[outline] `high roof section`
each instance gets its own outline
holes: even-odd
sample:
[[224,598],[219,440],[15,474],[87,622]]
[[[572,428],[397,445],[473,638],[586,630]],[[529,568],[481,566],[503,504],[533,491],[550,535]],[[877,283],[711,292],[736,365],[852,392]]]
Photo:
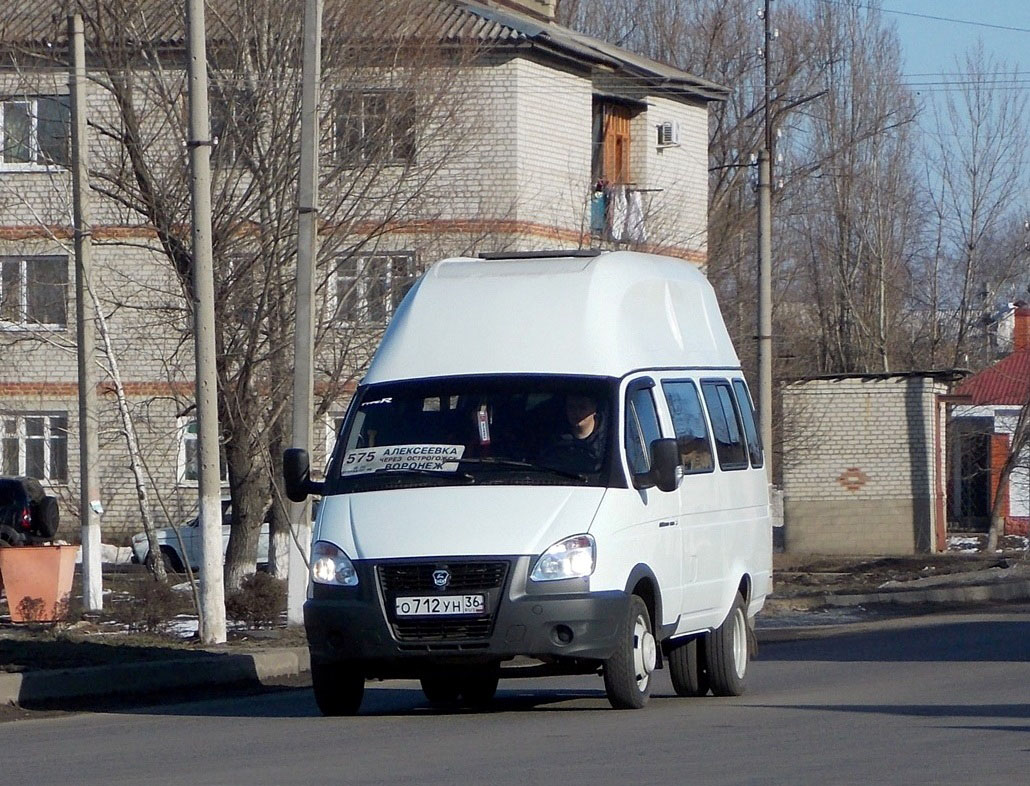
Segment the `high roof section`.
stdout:
[[[389,15],[371,16],[361,28],[370,41],[388,37],[433,36],[443,44],[476,45],[495,52],[501,50],[560,63],[585,72],[596,70],[646,86],[655,93],[697,101],[723,100],[730,94],[727,88],[589,36],[582,35],[539,16],[519,11],[507,5],[466,0],[419,0],[410,4],[417,11],[405,26],[397,26]],[[77,4],[69,0],[47,3],[14,0],[0,3],[0,49],[26,48],[53,54],[67,46],[66,13]],[[173,47],[185,45],[184,4],[160,0],[131,0],[125,5],[138,9],[139,19],[145,21],[142,34],[150,44]],[[238,0],[208,0],[205,18],[209,40],[216,41],[227,30],[238,29],[233,20],[246,4]],[[325,0],[326,30],[333,16],[345,8],[342,0]],[[278,0],[283,3],[297,5],[298,19],[302,12],[304,0]]]
[[420,278],[394,315],[367,374],[365,383],[439,376],[482,374],[574,374],[620,377],[635,370],[660,367],[739,368],[739,362],[729,338],[712,287],[695,266],[675,259],[617,250],[589,256],[534,257],[529,253],[506,259],[449,259],[436,263]]

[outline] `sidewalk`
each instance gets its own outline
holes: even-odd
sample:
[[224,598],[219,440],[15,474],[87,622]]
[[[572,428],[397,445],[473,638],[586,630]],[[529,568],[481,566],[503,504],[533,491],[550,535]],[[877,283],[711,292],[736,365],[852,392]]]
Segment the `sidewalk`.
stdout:
[[[995,567],[883,583],[869,592],[837,591],[854,583],[841,581],[809,590],[801,584],[777,581],[776,590],[756,623],[759,644],[815,638],[824,636],[927,623],[927,615],[979,607],[989,604],[1030,602],[1030,564],[1020,560],[1007,567]],[[78,701],[130,697],[199,689],[274,685],[308,672],[310,665],[307,649],[301,646],[277,646],[271,644],[248,651],[224,646],[170,659],[73,668],[27,670],[19,673],[0,672],[0,705],[14,704],[22,706],[72,705]],[[843,577],[846,573],[826,573]]]

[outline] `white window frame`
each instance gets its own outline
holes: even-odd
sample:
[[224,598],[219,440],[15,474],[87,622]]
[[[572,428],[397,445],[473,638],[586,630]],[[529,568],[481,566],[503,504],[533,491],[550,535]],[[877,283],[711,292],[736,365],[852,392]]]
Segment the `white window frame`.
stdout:
[[[18,411],[0,413],[0,462],[5,456],[7,439],[17,439],[17,466],[12,468],[5,465],[0,465],[2,472],[22,476],[28,474],[26,465],[29,442],[37,440],[42,441],[43,453],[43,477],[36,479],[53,484],[67,484],[69,469],[68,463],[69,449],[69,420],[67,411]],[[58,430],[63,430],[64,456],[64,477],[55,472],[54,441],[63,439]],[[43,419],[43,435],[29,436],[26,424],[26,419]],[[64,429],[55,428],[54,420],[59,418],[64,420]]]
[[[35,255],[31,256],[1,255],[0,260],[0,271],[4,264],[17,263],[19,267],[18,278],[17,311],[23,318],[18,321],[0,320],[0,330],[33,330],[62,331],[67,329],[68,319],[68,282],[67,257],[51,255]],[[56,261],[63,262],[65,271],[64,290],[64,321],[59,323],[43,323],[33,322],[28,319],[29,279],[28,270],[32,263],[39,261]],[[4,291],[3,277],[0,273],[0,303],[9,294]]]
[[[184,487],[195,487],[199,485],[199,478],[187,478],[188,463],[187,458],[187,442],[197,443],[197,433],[190,433],[190,426],[197,423],[197,417],[183,416],[178,418],[177,429],[177,467],[176,476],[178,485]],[[222,450],[220,448],[220,467],[219,478],[221,487],[228,487],[228,479],[227,464]],[[197,452],[198,460],[197,472],[199,473],[199,452]],[[194,451],[200,451],[198,446]]]
[[[395,272],[394,263],[401,259],[407,269],[403,279],[413,282],[418,276],[416,256],[412,251],[397,251],[362,255],[346,258],[340,261],[333,275],[333,284],[330,294],[330,307],[333,318],[344,324],[354,326],[366,325],[371,326],[388,324],[395,310],[394,297]],[[374,318],[370,317],[369,296],[373,282],[371,275],[376,262],[387,262],[384,283],[383,301],[377,304],[384,318]],[[341,288],[344,284],[344,279],[351,281],[354,288],[354,318],[349,318],[341,313],[342,303]],[[344,273],[343,265],[352,261],[355,265],[354,275]]]
[[[70,166],[70,148],[66,151],[67,161],[50,161],[46,160],[39,142],[39,101],[44,100],[54,100],[68,102],[69,96],[61,94],[13,97],[0,100],[0,171],[35,171],[64,170]],[[5,152],[7,145],[5,115],[11,105],[28,106],[29,129],[28,150],[31,161],[7,161]]]

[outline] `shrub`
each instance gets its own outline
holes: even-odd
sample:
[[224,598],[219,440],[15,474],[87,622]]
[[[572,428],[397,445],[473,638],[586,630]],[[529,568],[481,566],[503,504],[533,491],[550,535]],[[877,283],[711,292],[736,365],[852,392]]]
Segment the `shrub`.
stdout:
[[176,591],[168,584],[148,578],[139,582],[133,593],[134,596],[126,600],[113,602],[110,607],[110,616],[116,621],[126,625],[130,630],[154,633],[162,631],[170,621],[180,614],[193,611],[189,596]]
[[287,587],[285,581],[276,579],[267,572],[258,572],[244,578],[240,589],[229,594],[226,599],[226,614],[230,619],[244,623],[250,628],[270,627],[277,624],[286,608]]

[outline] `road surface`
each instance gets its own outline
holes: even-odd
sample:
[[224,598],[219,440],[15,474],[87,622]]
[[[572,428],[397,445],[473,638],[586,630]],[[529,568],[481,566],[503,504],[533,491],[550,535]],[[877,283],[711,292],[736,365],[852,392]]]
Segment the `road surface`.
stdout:
[[666,672],[660,672],[651,704],[643,711],[609,710],[599,677],[503,681],[493,710],[486,712],[432,710],[414,682],[370,683],[361,717],[320,718],[309,689],[137,709],[127,708],[11,722],[0,726],[0,784],[188,784],[192,786],[218,784],[604,784],[993,784],[1024,782],[1030,767],[1030,613],[1022,612],[926,618],[913,626],[763,646],[760,659],[752,664],[750,693],[741,698],[678,699],[672,693]]

